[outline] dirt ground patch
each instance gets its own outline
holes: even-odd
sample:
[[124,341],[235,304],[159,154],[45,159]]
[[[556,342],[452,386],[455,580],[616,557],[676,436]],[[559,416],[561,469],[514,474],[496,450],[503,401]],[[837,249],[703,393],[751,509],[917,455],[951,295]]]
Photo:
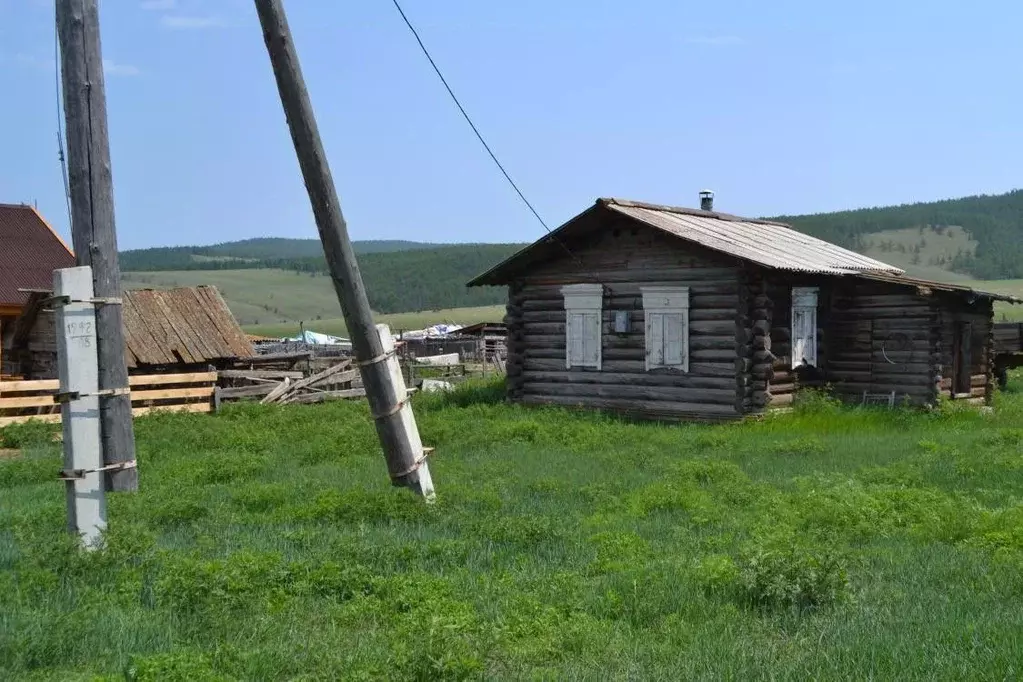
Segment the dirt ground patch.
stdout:
[[0,448],[0,459],[19,457],[22,452],[18,449]]

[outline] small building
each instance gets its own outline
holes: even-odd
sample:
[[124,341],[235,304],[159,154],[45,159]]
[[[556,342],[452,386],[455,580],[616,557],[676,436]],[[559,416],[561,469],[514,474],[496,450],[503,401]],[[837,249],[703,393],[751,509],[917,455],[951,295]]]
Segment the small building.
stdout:
[[[255,355],[251,342],[238,324],[216,286],[200,286],[161,290],[125,290],[122,297],[126,363],[131,374],[204,371],[211,367],[219,368]],[[57,377],[56,333],[53,311],[46,307],[47,293],[37,292],[31,294],[21,314],[15,319],[4,339],[4,373],[30,379],[51,379]]]
[[[0,341],[10,332],[14,321],[22,314],[29,299],[28,289],[49,289],[52,285],[53,270],[75,266],[75,258],[69,247],[33,206],[22,204],[0,204]],[[0,367],[3,363],[2,349],[0,350]]]
[[733,419],[791,405],[797,389],[829,385],[837,395],[855,403],[881,396],[898,403],[933,404],[941,396],[984,404],[993,392],[993,300],[1019,300],[968,288],[909,278],[899,269],[770,221],[747,219],[713,211],[711,193],[704,193],[701,210],[603,198],[567,223],[471,281],[468,285],[507,285],[507,386],[510,399],[521,403],[570,405],[612,410],[647,417],[682,419]]

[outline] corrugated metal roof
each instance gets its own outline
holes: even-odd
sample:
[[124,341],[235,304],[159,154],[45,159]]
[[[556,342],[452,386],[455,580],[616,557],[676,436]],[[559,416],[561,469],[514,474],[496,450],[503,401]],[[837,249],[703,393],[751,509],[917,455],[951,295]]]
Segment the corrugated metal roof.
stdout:
[[730,215],[698,210],[648,204],[616,199],[601,199],[600,203],[615,211],[676,236],[720,252],[776,269],[840,275],[871,272],[902,273],[901,269],[797,231],[781,223],[738,218]]
[[210,285],[162,290],[129,290],[124,292],[123,313],[126,349],[127,366],[202,363],[231,358],[246,358],[255,356],[251,343],[236,321],[218,290]]
[[643,223],[673,236],[693,242],[710,249],[771,268],[803,272],[844,275],[874,272],[900,276],[903,271],[897,267],[867,257],[817,238],[801,233],[782,223],[765,220],[743,218],[728,214],[697,209],[659,205],[613,198],[601,198],[591,207],[555,230],[469,282],[469,286],[503,284],[507,282],[511,272],[527,267],[542,255],[541,248],[553,248],[561,235],[580,229],[591,229],[594,220],[601,212],[612,211]]
[[75,259],[70,249],[32,206],[0,204],[0,306],[24,306],[29,296],[18,289],[48,289],[52,286],[53,270],[75,266]]

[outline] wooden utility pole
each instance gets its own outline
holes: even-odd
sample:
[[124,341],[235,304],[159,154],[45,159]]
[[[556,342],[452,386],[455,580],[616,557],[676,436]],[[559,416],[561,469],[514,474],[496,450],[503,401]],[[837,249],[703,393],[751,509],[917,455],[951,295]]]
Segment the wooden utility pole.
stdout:
[[281,0],[254,0],[264,38],[332,279],[352,342],[371,410],[393,484],[406,486],[429,499],[433,497],[433,487],[420,439],[400,372],[392,372],[393,342],[386,327],[376,330],[354,250],[351,244],[332,177]]
[[[77,266],[92,266],[94,296],[107,302],[97,304],[96,312],[99,389],[104,392],[128,387],[128,375],[124,355],[120,275],[115,228],[113,193],[97,0],[56,0],[56,16],[59,38],[66,127],[68,171],[71,198],[73,242]],[[136,460],[130,396],[122,392],[104,396],[99,400],[104,464],[132,463]],[[109,470],[104,476],[107,490],[134,491],[138,486],[137,470],[132,467]]]

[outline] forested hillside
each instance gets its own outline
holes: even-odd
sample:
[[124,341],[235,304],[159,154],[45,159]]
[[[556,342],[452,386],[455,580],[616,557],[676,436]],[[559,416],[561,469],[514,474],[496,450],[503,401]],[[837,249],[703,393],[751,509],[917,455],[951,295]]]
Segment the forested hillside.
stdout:
[[[359,265],[373,309],[381,313],[388,313],[482,306],[504,303],[506,295],[502,287],[466,287],[466,282],[521,248],[519,244],[463,244],[399,251],[376,251],[359,255]],[[266,300],[265,309],[288,318],[287,309],[295,306],[293,294],[286,304],[273,296],[281,281],[272,273],[289,272],[318,276],[327,273],[324,256],[251,258],[252,250],[244,261],[232,251],[229,260],[206,260],[217,256],[208,253],[200,255],[163,248],[151,267],[142,267],[148,260],[134,256],[142,252],[127,252],[123,267],[127,280],[136,285],[147,285],[150,278],[139,273],[147,272],[218,271],[232,270],[245,271],[259,269],[267,271],[267,277],[252,277],[247,285]],[[307,280],[311,290],[321,283]],[[193,278],[171,277],[172,280],[189,281]]]
[[[255,238],[206,246],[159,247],[125,251],[120,254],[122,271],[133,271],[204,270],[268,267],[263,261],[269,260],[278,261],[293,259],[322,258],[322,246],[319,239]],[[399,240],[367,240],[353,242],[356,252],[360,254],[405,251],[420,249],[434,249],[445,245]]]
[[993,196],[985,195],[889,207],[863,209],[824,214],[775,217],[802,231],[852,249],[865,251],[872,240],[866,238],[869,234],[915,228],[934,229],[938,235],[950,226],[960,226],[976,245],[975,254],[964,249],[942,265],[948,270],[969,274],[978,279],[1023,278],[1023,189]]
[[[1000,279],[1023,278],[1023,190],[996,196],[979,196],[891,207],[862,209],[825,214],[776,217],[802,231],[905,268],[912,274],[939,279]],[[444,245],[402,241],[355,242],[373,308],[382,313],[500,304],[505,294],[498,288],[466,288],[465,282],[520,249],[522,244],[476,244]],[[322,275],[327,270],[318,240],[262,238],[202,247],[170,247],[123,252],[122,268],[125,272],[158,271],[270,269]]]

